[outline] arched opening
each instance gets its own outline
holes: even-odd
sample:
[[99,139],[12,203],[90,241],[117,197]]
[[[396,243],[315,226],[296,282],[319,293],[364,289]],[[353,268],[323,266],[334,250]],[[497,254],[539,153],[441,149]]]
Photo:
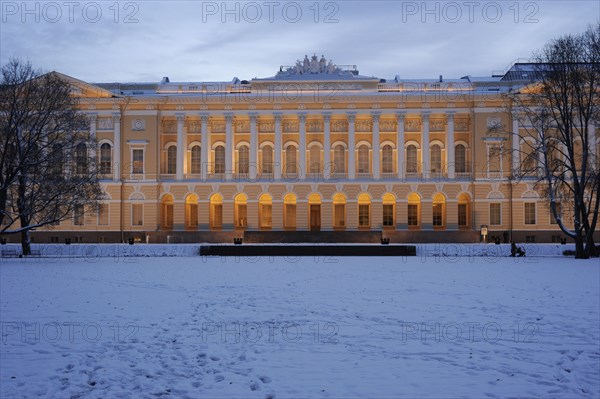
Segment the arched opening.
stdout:
[[436,229],[445,229],[445,215],[446,211],[445,207],[446,201],[444,194],[438,193],[433,196],[432,213],[433,227]]
[[297,150],[296,146],[292,145],[288,145],[285,151],[285,157],[286,155],[285,164],[285,174],[287,178],[292,178],[296,177],[298,172],[297,155]]
[[76,147],[75,153],[76,159],[76,173],[80,175],[84,175],[87,173],[88,163],[88,157],[87,146],[83,143],[79,143]]
[[209,216],[210,222],[210,227],[213,229],[222,229],[223,213],[223,197],[219,194],[213,194],[210,199],[210,212]]
[[383,218],[382,223],[384,228],[394,228],[395,224],[395,217],[396,211],[395,209],[396,199],[394,195],[390,193],[383,194],[382,201],[383,206],[382,213]]
[[186,229],[198,229],[198,196],[195,194],[191,194],[186,197],[185,219],[186,221]]
[[418,163],[417,148],[415,145],[411,144],[406,147],[406,173],[410,173],[414,174],[418,173]]
[[337,174],[342,175],[346,173],[346,154],[345,147],[341,144],[339,144],[334,147],[334,168],[333,173],[334,177]]
[[161,205],[161,224],[162,229],[167,230],[173,230],[174,199],[171,194],[165,194],[162,199]]
[[244,176],[248,175],[249,171],[249,147],[246,145],[241,145],[238,149],[238,153],[237,172],[239,175]]
[[358,168],[357,172],[360,174],[369,174],[370,172],[369,151],[369,147],[365,144],[363,144],[358,147]]
[[393,150],[392,146],[388,144],[387,144],[383,146],[382,151],[382,155],[381,159],[382,163],[382,173],[387,174],[392,174],[394,173],[394,169]]
[[262,149],[261,151],[262,155],[262,168],[261,172],[262,174],[271,175],[273,172],[273,147],[269,145],[265,145]]
[[361,193],[358,197],[358,228],[370,228],[370,208],[371,200],[369,195],[365,193]]
[[221,174],[225,173],[226,166],[225,163],[225,150],[224,146],[220,145],[216,146],[214,151],[215,155],[214,168],[214,173],[217,174]]
[[341,193],[338,193],[333,196],[333,205],[334,209],[333,216],[333,224],[334,228],[339,229],[346,229],[346,199],[345,195]]
[[100,174],[107,175],[111,173],[112,163],[112,149],[111,145],[107,143],[103,143],[100,147]]
[[176,174],[177,160],[177,147],[174,145],[170,145],[167,149],[166,174]]
[[411,193],[408,197],[407,218],[407,223],[408,227],[414,229],[418,229],[420,225],[420,212],[421,200],[419,195],[415,193]]
[[442,172],[442,153],[441,146],[437,144],[433,144],[430,149],[430,153],[431,171],[433,173],[438,173],[438,174]]
[[317,145],[312,145],[309,150],[309,169],[310,173],[314,176],[321,174],[321,148]]
[[235,197],[234,206],[234,211],[235,227],[242,229],[247,227],[247,198],[245,194],[239,194]]
[[272,229],[272,199],[271,195],[267,194],[263,194],[259,199],[259,212],[260,228],[265,229]]
[[466,147],[462,144],[457,144],[455,147],[455,172],[458,173],[466,173],[467,171]]
[[296,228],[296,216],[297,198],[295,194],[290,193],[284,196],[284,229],[295,230]]
[[314,193],[309,196],[308,200],[309,206],[309,223],[311,231],[319,231],[321,227],[321,198],[319,194]]
[[201,147],[198,145],[196,145],[191,148],[190,155],[190,170],[191,174],[201,174]]
[[468,229],[470,226],[470,196],[465,193],[461,193],[458,198],[458,225],[460,229]]

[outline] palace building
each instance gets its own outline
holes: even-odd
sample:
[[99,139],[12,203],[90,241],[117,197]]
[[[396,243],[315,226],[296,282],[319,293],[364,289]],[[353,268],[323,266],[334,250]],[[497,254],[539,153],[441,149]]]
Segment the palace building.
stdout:
[[217,82],[175,82],[166,77],[157,83],[130,83],[90,84],[68,77],[81,101],[81,109],[90,119],[89,134],[98,140],[97,159],[106,196],[98,211],[78,209],[71,219],[33,235],[36,242],[62,242],[66,237],[78,242],[118,242],[132,237],[145,242],[227,242],[250,232],[273,238],[280,232],[326,232],[344,237],[349,232],[379,232],[394,242],[480,242],[483,228],[488,240],[540,242],[558,242],[563,235],[534,186],[535,179],[514,181],[510,177],[520,166],[523,141],[513,134],[522,128],[510,112],[504,93],[531,82],[532,64],[515,64],[507,72],[483,78],[468,76],[457,79],[384,79],[360,74],[356,66],[342,66],[313,55],[288,67],[282,66],[273,77]]

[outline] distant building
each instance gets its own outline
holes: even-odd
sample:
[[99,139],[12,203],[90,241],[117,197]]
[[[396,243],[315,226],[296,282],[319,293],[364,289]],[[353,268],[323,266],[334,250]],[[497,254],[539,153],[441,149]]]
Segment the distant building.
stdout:
[[174,82],[164,77],[160,83],[89,84],[70,78],[81,100],[81,109],[90,117],[90,134],[99,141],[98,159],[107,196],[98,213],[80,209],[73,217],[50,230],[33,233],[37,242],[61,241],[68,236],[77,242],[118,241],[132,237],[151,242],[229,241],[247,231],[380,231],[397,242],[479,242],[482,226],[488,230],[488,239],[527,241],[558,241],[563,235],[530,181],[510,182],[511,171],[520,167],[518,151],[524,145],[511,134],[521,128],[509,111],[502,94],[535,78],[531,64],[515,64],[508,72],[487,78],[433,79],[383,79],[360,75],[356,66],[340,66],[313,55],[288,67],[282,66],[274,77],[231,82]]

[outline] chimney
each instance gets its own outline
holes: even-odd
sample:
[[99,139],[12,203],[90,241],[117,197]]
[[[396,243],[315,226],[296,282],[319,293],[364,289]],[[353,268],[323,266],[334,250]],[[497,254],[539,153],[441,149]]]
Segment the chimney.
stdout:
[[439,75],[439,81],[440,83],[443,82],[443,75]]

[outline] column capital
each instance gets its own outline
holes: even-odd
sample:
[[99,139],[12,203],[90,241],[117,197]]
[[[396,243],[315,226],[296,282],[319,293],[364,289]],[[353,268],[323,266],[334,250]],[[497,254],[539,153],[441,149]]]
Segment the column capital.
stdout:
[[113,113],[112,114],[112,118],[114,123],[120,123],[121,119],[121,113],[117,112]]
[[186,113],[177,113],[175,114],[178,123],[181,123],[185,122]]
[[211,113],[205,112],[200,112],[199,115],[202,121],[203,122],[207,123],[209,122],[210,114]]
[[308,112],[298,112],[297,115],[300,122],[304,122],[306,121],[307,113]]
[[325,123],[330,123],[332,114],[332,112],[323,112],[322,115],[323,118]]
[[456,111],[447,111],[446,113],[447,121],[449,122],[453,122],[455,117]]
[[230,112],[229,113],[225,113],[224,115],[226,122],[231,123],[233,122],[234,117],[234,113]]
[[251,112],[247,114],[251,122],[256,122],[259,114],[256,112]]
[[357,112],[347,112],[346,115],[347,115],[347,119],[349,123],[354,123],[356,118]]
[[406,116],[406,112],[404,111],[398,111],[400,112],[396,112],[396,115],[397,121],[402,122],[403,122]]
[[425,111],[421,112],[421,117],[424,122],[429,122],[429,118],[431,113],[431,111]]
[[273,115],[275,122],[281,122],[283,117],[283,113],[281,112],[274,112]]
[[381,112],[379,111],[374,111],[370,113],[373,120],[373,122],[379,122],[381,114]]

